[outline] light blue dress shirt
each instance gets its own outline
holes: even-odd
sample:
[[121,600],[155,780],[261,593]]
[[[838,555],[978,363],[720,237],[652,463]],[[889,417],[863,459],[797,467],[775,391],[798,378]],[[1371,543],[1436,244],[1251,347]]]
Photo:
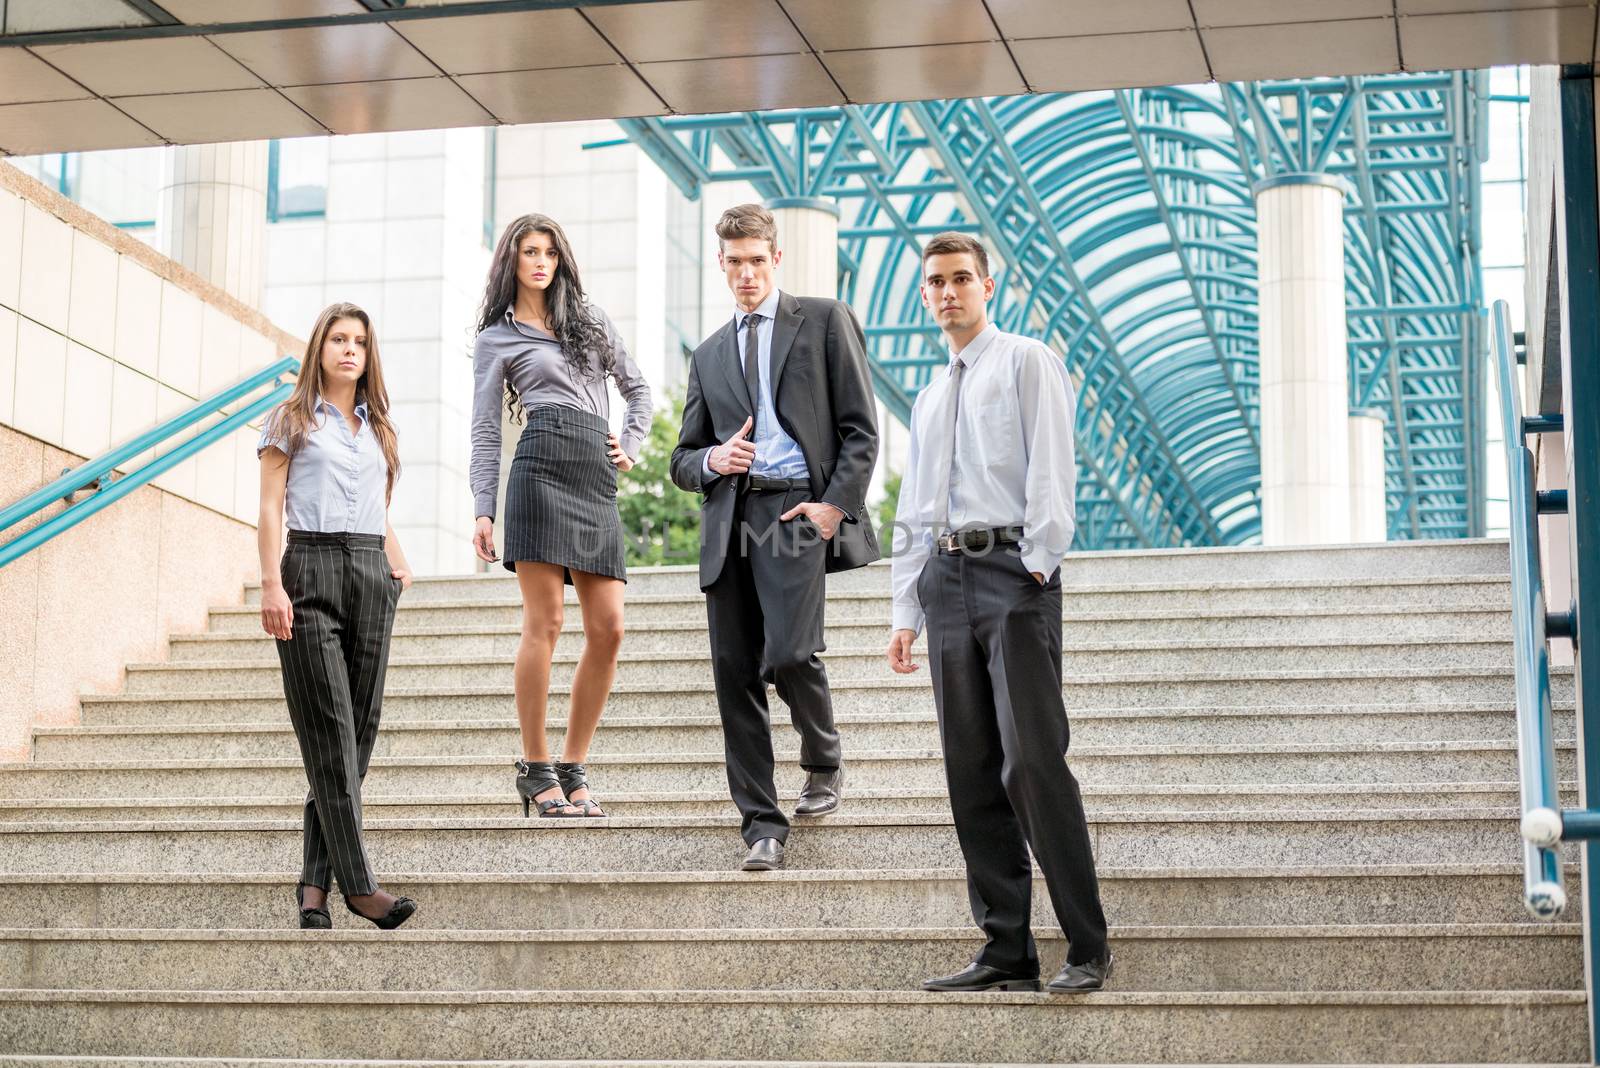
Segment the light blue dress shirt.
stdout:
[[[752,440],[756,447],[756,454],[748,473],[752,476],[783,479],[805,479],[810,476],[805,457],[797,442],[785,432],[777,417],[773,400],[771,373],[771,353],[780,291],[775,288],[754,312],[759,318],[756,326],[758,347],[759,403]],[[735,343],[742,371],[748,326],[744,325],[747,312],[738,307],[735,318]],[[710,467],[708,451],[702,467],[708,479],[722,477]]]
[[[355,411],[359,424],[354,434],[336,406],[319,397],[316,408],[318,417],[299,451],[290,457],[286,491],[286,516],[289,530],[385,535],[386,531],[387,466],[380,444],[368,423],[366,402],[357,403]],[[276,410],[264,423],[256,455],[273,446],[289,456],[286,438],[275,431]]]

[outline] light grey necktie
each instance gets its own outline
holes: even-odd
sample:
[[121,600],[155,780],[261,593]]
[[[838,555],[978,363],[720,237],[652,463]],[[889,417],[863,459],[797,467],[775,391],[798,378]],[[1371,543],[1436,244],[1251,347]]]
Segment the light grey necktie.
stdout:
[[951,400],[947,425],[949,440],[942,459],[942,473],[936,498],[932,533],[936,538],[945,532],[949,520],[951,479],[958,432],[960,398],[965,366],[960,355],[953,357],[949,368]]

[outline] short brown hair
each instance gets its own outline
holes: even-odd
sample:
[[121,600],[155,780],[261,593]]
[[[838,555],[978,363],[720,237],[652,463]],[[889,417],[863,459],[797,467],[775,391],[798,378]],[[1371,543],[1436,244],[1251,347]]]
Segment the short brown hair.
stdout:
[[974,258],[980,278],[989,278],[988,254],[984,246],[978,239],[967,234],[954,231],[946,231],[935,235],[923,246],[922,261],[924,268],[928,258],[934,255],[968,253]]
[[723,212],[715,227],[720,250],[724,241],[742,238],[757,238],[767,240],[773,252],[777,251],[777,227],[774,215],[760,204],[748,203],[734,206]]

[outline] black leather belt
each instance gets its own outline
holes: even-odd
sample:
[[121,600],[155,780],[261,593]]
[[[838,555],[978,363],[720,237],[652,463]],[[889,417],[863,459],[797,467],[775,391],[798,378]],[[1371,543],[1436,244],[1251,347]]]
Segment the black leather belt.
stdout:
[[1019,525],[1010,527],[982,528],[938,535],[935,540],[936,551],[945,554],[955,554],[969,552],[988,552],[999,546],[1019,544],[1025,531]]
[[800,490],[809,490],[810,484],[808,479],[780,479],[755,476],[747,476],[745,480],[745,488],[751,491],[760,492],[786,492]]

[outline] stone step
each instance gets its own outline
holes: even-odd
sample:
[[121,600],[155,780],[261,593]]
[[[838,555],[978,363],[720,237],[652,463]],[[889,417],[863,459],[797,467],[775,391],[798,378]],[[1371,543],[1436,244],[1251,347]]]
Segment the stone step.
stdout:
[[[1163,583],[1098,584],[1074,587],[1065,599],[1065,612],[1126,615],[1151,612],[1253,610],[1296,610],[1373,605],[1377,606],[1426,608],[1504,606],[1510,603],[1510,582],[1506,573],[1492,574],[1459,574],[1417,578],[1234,580]],[[402,626],[442,626],[519,625],[522,605],[515,585],[508,582],[471,597],[468,587],[416,586],[399,601],[397,621]],[[669,594],[647,594],[627,592],[626,618],[629,624],[660,622],[705,623],[704,595],[697,591]],[[888,588],[857,591],[832,583],[827,614],[830,622],[884,623],[890,618]],[[259,592],[252,592],[244,606],[212,608],[213,629],[260,633]],[[574,595],[569,589],[566,609],[577,619]]]
[[[1493,638],[1511,632],[1508,606],[1417,611],[1405,606],[1371,606],[1269,613],[1174,613],[1142,616],[1084,615],[1068,604],[1063,626],[1066,645],[1097,645],[1109,642],[1249,640],[1265,644],[1322,639],[1362,639],[1374,642],[1423,634],[1439,638]],[[390,654],[397,657],[488,657],[513,655],[520,640],[520,624],[416,627],[396,630]],[[173,636],[168,649],[171,664],[213,660],[270,659],[276,655],[272,639],[255,629]],[[672,652],[708,656],[709,640],[705,620],[683,623],[631,623],[624,642],[628,652]],[[825,637],[830,647],[872,646],[886,641],[887,620],[830,624]],[[563,627],[557,653],[577,653],[583,646],[582,622],[570,619]],[[925,635],[915,645],[919,650],[926,647]]]
[[[1502,813],[1518,810],[1519,792],[1516,782],[1367,784],[1357,787],[1334,785],[1228,785],[1082,786],[1081,791],[1089,813],[1291,810],[1445,808],[1471,808]],[[271,820],[300,818],[305,804],[303,794],[232,799],[142,797],[111,804],[100,798],[29,798],[0,800],[0,822],[206,820]],[[367,818],[414,819],[479,819],[520,815],[520,803],[514,792],[468,795],[414,796],[375,795],[368,790],[362,800]],[[617,816],[724,816],[736,811],[725,791],[604,794],[605,812]],[[946,792],[933,789],[852,789],[848,791],[848,812],[861,815],[940,814],[950,810]],[[1577,804],[1576,783],[1563,784],[1563,803]],[[797,797],[796,790],[779,790],[779,799],[791,808]]]
[[[1063,563],[1062,582],[1069,587],[1118,583],[1192,582],[1238,580],[1335,580],[1401,578],[1410,579],[1460,575],[1506,575],[1509,571],[1509,545],[1503,540],[1463,541],[1340,546],[1242,547],[1071,553]],[[515,591],[515,576],[499,567],[475,574],[419,578],[407,593],[415,599],[467,599]],[[630,598],[664,593],[691,594],[700,592],[697,565],[629,568],[627,592]],[[830,588],[852,591],[889,589],[891,566],[888,561],[829,577]],[[259,604],[260,584],[246,585],[246,599]]]
[[869,1060],[880,1057],[964,1062],[1203,1061],[1225,1050],[1230,1060],[1287,1063],[1315,1060],[1378,1061],[1394,1056],[1397,1036],[1433,1060],[1577,1061],[1585,1057],[1585,1006],[1582,991],[1240,992],[1109,992],[1074,997],[1039,994],[940,995],[917,992],[592,992],[579,999],[557,987],[547,990],[393,992],[378,1000],[365,992],[87,991],[0,991],[0,1048],[20,1054],[63,1052],[100,1055],[271,1056],[342,1058],[510,1057],[534,1050],[565,1049],[581,1034],[585,1055],[596,1058],[704,1059],[745,1057],[754,1044],[771,1060]]
[[[1096,814],[1090,822],[1097,862],[1109,865],[1312,865],[1332,856],[1349,863],[1386,863],[1400,856],[1419,863],[1513,861],[1521,855],[1516,812],[1436,809]],[[563,821],[513,818],[474,820],[365,820],[365,846],[386,866],[415,871],[635,871],[645,869],[686,871],[737,867],[745,852],[735,817],[615,817]],[[44,872],[68,866],[80,872],[164,871],[201,873],[283,869],[300,857],[303,828],[297,821],[0,823],[0,872]],[[867,856],[886,867],[951,867],[963,863],[949,815],[840,816],[809,823],[789,839],[788,863],[796,868],[853,869]]]
[[[690,918],[701,927],[959,927],[971,924],[964,868],[830,871],[792,869],[756,875],[727,869],[693,872],[408,873],[380,864],[378,874],[384,887],[426,904],[404,930],[575,928],[602,930],[673,928]],[[1515,923],[1523,921],[1521,864],[1395,864],[1228,868],[1187,865],[1170,869],[1097,865],[1107,916],[1123,925],[1293,925],[1312,919],[1322,923]],[[217,893],[215,876],[194,873],[0,874],[0,925],[9,927],[223,929],[240,927],[287,928],[293,924],[298,860],[275,871],[229,873],[226,894]],[[1045,924],[1054,915],[1042,879],[1035,875],[1033,916]],[[1573,864],[1566,875],[1572,887],[1579,873]],[[339,930],[354,924],[335,917]]]
[[[1241,671],[1302,671],[1447,669],[1457,667],[1498,668],[1509,674],[1513,666],[1510,640],[1412,638],[1381,643],[1324,639],[1269,645],[1244,641],[1133,643],[1094,647],[1063,648],[1063,671],[1070,676],[1136,673],[1229,675]],[[178,664],[130,664],[126,670],[124,693],[159,694],[216,690],[223,685],[265,689],[282,683],[281,667],[275,656],[269,660],[212,661]],[[494,657],[390,657],[386,684],[406,688],[485,688],[507,679],[512,669],[513,653]],[[643,653],[625,648],[618,662],[616,685],[633,687],[709,685],[712,677],[711,656],[694,657],[679,653]],[[884,648],[852,647],[829,650],[822,656],[831,680],[892,678]],[[551,684],[571,686],[578,663],[578,654],[562,653],[552,658]]]
[[[686,1062],[642,1059],[622,1061],[586,1060],[543,1061],[539,1060],[371,1060],[276,1058],[268,1060],[245,1058],[134,1057],[88,1058],[68,1056],[13,1056],[6,1063],[24,1068],[35,1066],[54,1068],[686,1068]],[[867,1062],[818,1061],[788,1062],[789,1068],[953,1068],[952,1062],[917,1062],[878,1060]],[[692,1068],[766,1068],[773,1062],[766,1060],[694,1060]],[[1469,1065],[1457,1062],[1438,1065],[1434,1068],[1528,1068],[1527,1064],[1492,1064],[1479,1062]],[[1008,1062],[991,1068],[1052,1068],[1047,1064]],[[1119,1064],[1115,1068],[1199,1068],[1195,1066]],[[1399,1068],[1403,1066],[1364,1064],[1350,1068]],[[1583,1064],[1549,1065],[1544,1068],[1588,1068]],[[1082,1065],[1078,1068],[1114,1068],[1109,1065]],[[1240,1065],[1236,1068],[1273,1068],[1265,1065]]]
[[[1390,743],[1287,743],[1165,746],[1073,746],[1068,763],[1083,782],[1097,785],[1378,784],[1414,782],[1502,782],[1516,778],[1515,744],[1507,741],[1441,741]],[[199,760],[73,761],[0,764],[0,798],[104,798],[117,801],[141,797],[248,797],[295,794],[305,788],[304,770],[297,756],[243,760]],[[513,750],[501,756],[374,757],[364,789],[373,793],[404,796],[501,792],[514,797]],[[706,792],[726,789],[724,755],[719,751],[687,754],[596,754],[587,761],[590,779],[603,796],[636,792]],[[943,790],[946,778],[939,750],[848,750],[845,759],[853,788]],[[805,775],[792,754],[778,754],[775,775],[780,786],[797,788]],[[1575,778],[1573,744],[1563,741],[1556,746],[1558,778]]]
[[[393,933],[361,928],[336,900],[334,908],[349,926],[331,931],[269,930],[74,930],[0,929],[0,989],[158,988],[176,990],[392,991],[408,988],[425,975],[437,990],[512,990],[522,983],[559,980],[567,990],[916,991],[922,979],[954,970],[976,956],[984,941],[976,928],[671,928],[656,930],[403,930]],[[1368,924],[1297,926],[1113,926],[1116,991],[1321,991],[1347,989],[1354,974],[1371,977],[1365,989],[1403,991],[1450,989],[1468,971],[1482,977],[1487,990],[1580,990],[1583,983],[1582,924]],[[1066,958],[1067,944],[1058,928],[1035,927],[1041,964],[1052,971]]]
[[[1490,667],[1321,671],[1236,671],[1224,676],[1192,672],[1063,676],[1063,694],[1068,708],[1148,708],[1257,707],[1265,712],[1299,705],[1446,704],[1495,704],[1512,708],[1515,687],[1509,670]],[[841,714],[880,715],[915,710],[932,712],[932,689],[925,663],[914,677],[840,678],[829,683],[835,710]],[[83,704],[119,705],[146,722],[164,722],[164,714],[190,701],[232,707],[261,701],[272,707],[249,716],[256,721],[271,717],[286,721],[280,677],[257,689],[195,690],[172,694],[83,695]],[[391,681],[385,691],[385,709],[419,700],[435,708],[448,703],[465,719],[511,719],[515,713],[509,667],[505,667],[496,684],[477,687],[403,687]],[[637,687],[619,683],[607,699],[606,709],[623,716],[718,715],[708,678],[692,684]],[[1574,700],[1572,668],[1551,668],[1552,700],[1557,707],[1570,708]],[[572,687],[555,683],[549,689],[551,707],[566,706]],[[769,687],[769,703],[781,717],[783,712]],[[218,718],[208,711],[200,720]],[[179,719],[193,722],[193,712]]]
[[[1212,710],[1132,709],[1074,710],[1070,717],[1072,740],[1077,745],[1225,744],[1255,742],[1363,742],[1421,740],[1506,740],[1516,738],[1515,714],[1501,708],[1460,706],[1455,710],[1405,705],[1356,707],[1323,711],[1289,707],[1264,716],[1259,709]],[[271,722],[132,724],[37,728],[34,733],[34,761],[291,757],[299,752],[286,716],[268,717]],[[515,753],[521,749],[521,732],[510,717],[494,720],[408,718],[387,707],[373,752],[380,756],[434,756]],[[592,754],[633,753],[682,754],[711,751],[724,744],[720,719],[707,716],[632,718],[612,715],[603,721],[589,749]],[[898,714],[836,714],[836,723],[847,746],[871,750],[939,748],[938,724],[932,714],[909,711]],[[772,728],[775,747],[781,752],[798,751],[798,734],[779,719]],[[214,718],[272,710],[264,704],[215,708]],[[559,749],[565,736],[564,719],[546,724],[550,747]],[[1573,737],[1571,715],[1557,713],[1558,738]]]

